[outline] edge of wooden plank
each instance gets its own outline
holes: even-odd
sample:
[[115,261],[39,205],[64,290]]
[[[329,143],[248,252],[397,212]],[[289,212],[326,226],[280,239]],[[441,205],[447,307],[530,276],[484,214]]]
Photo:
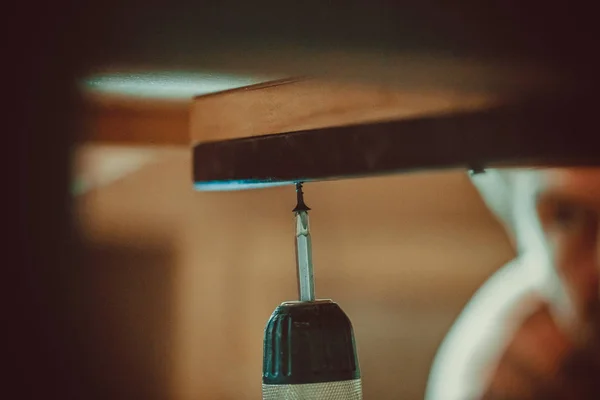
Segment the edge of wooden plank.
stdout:
[[425,116],[441,115],[461,111],[470,111],[485,108],[496,104],[500,101],[488,93],[462,92],[443,90],[411,90],[401,91],[387,87],[337,82],[326,82],[309,78],[289,78],[196,97],[191,107],[190,122],[190,131],[192,144],[270,134],[351,124],[385,121]]

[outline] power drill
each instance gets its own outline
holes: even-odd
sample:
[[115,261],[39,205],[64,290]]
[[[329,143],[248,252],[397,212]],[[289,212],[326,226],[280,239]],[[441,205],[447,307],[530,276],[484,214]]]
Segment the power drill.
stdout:
[[304,202],[302,183],[296,183],[297,204],[294,209],[296,226],[296,257],[299,301],[284,302],[276,308],[266,325],[264,337],[262,391],[264,400],[362,400],[362,386],[353,330],[350,320],[338,305],[330,300],[315,300],[315,294],[310,231],[308,213],[310,209]]

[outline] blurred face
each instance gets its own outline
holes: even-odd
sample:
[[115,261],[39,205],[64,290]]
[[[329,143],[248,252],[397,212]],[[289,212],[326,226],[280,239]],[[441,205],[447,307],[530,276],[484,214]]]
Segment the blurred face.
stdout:
[[582,322],[600,332],[600,296],[599,288],[600,266],[600,168],[570,168],[568,169],[550,169],[542,172],[542,185],[537,196],[537,211],[543,230],[545,240],[552,257],[557,272],[575,308],[574,312],[578,322]]

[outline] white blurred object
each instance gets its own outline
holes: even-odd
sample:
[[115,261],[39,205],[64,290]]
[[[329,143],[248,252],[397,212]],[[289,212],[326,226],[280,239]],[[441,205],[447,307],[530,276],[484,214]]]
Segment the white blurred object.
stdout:
[[142,167],[158,160],[163,156],[176,152],[181,152],[178,148],[143,146],[123,146],[94,144],[80,146],[75,149],[73,157],[73,172],[72,191],[73,195],[81,195],[95,189],[116,181],[138,170]]
[[533,169],[490,170],[472,176],[472,181],[479,191],[486,204],[506,229],[518,252],[517,258],[497,271],[477,292],[466,306],[441,345],[431,370],[426,396],[427,400],[464,400],[478,397],[483,389],[481,379],[483,368],[493,368],[495,358],[526,316],[532,311],[528,305],[535,304],[536,293],[549,298],[562,299],[558,302],[568,308],[568,300],[551,265],[551,261],[543,239],[543,232],[537,216],[535,202],[537,193],[543,184],[539,170]]

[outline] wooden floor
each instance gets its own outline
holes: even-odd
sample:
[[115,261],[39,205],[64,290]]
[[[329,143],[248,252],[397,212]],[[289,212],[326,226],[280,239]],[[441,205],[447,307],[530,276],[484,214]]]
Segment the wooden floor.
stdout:
[[[295,299],[293,225],[294,189],[286,187],[259,191],[220,193],[200,193],[192,190],[190,149],[162,152],[117,179],[109,180],[77,197],[77,218],[90,253],[88,302],[92,308],[94,357],[98,359],[98,375],[109,395],[112,388],[128,385],[137,398],[204,399],[261,399],[260,384],[263,327],[270,314],[281,301]],[[464,304],[486,277],[512,257],[512,250],[498,224],[490,216],[463,171],[442,172],[312,184],[305,186],[306,201],[311,211],[317,296],[336,300],[354,323],[364,384],[364,397],[372,399],[422,399],[430,364],[441,339]]]

